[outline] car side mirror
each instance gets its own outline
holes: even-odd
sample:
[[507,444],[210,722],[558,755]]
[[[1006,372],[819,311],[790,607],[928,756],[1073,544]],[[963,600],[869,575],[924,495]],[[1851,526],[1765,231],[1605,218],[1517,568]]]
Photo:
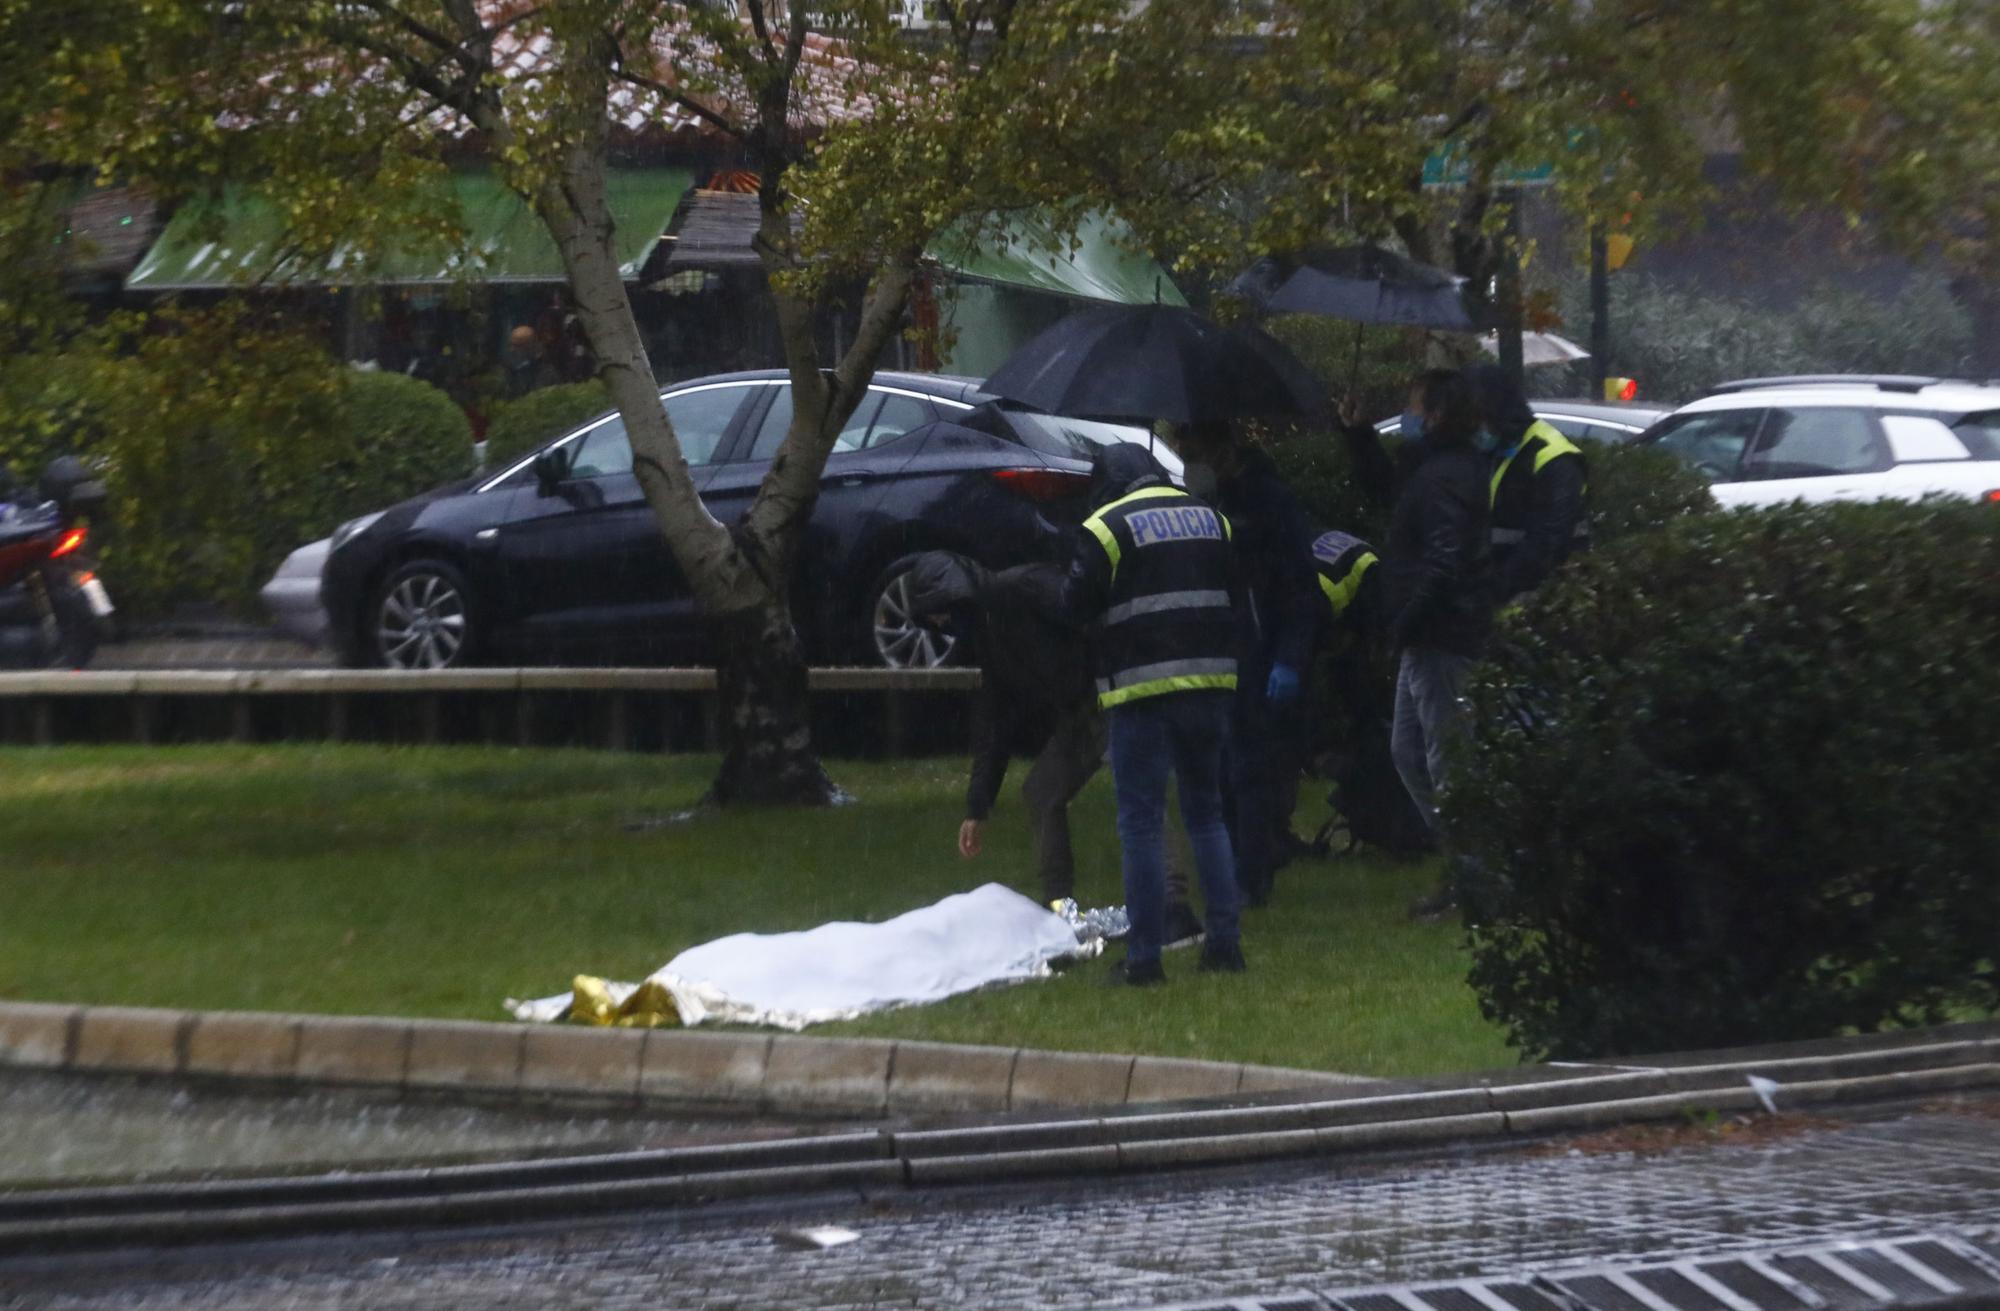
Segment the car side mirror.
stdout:
[[539,453],[535,458],[532,466],[540,495],[547,496],[555,494],[559,485],[567,479],[569,468],[569,453],[567,448],[557,447]]

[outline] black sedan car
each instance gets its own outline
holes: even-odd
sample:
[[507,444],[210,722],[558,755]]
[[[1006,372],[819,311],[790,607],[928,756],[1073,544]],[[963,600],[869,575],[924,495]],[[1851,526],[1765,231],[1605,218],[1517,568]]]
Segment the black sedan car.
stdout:
[[[330,641],[345,664],[439,669],[475,663],[656,664],[700,661],[706,652],[695,605],[638,486],[622,421],[615,412],[598,418],[505,468],[344,524],[331,540],[320,588]],[[975,379],[879,372],[827,461],[795,582],[793,613],[811,661],[923,667],[950,662],[953,642],[908,612],[906,576],[911,556],[932,548],[958,550],[994,568],[1054,556],[1086,509],[1090,452],[1105,441],[1149,440],[1145,430],[1005,410],[980,393]],[[729,524],[745,511],[792,420],[788,376],[774,370],[702,378],[670,387],[661,395],[710,513]]]

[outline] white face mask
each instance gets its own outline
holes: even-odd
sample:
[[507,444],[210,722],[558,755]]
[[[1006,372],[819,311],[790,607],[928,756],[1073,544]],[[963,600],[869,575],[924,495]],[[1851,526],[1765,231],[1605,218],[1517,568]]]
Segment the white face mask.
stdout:
[[1216,493],[1218,486],[1218,476],[1213,466],[1204,462],[1190,461],[1183,466],[1183,477],[1187,491],[1198,498],[1211,499]]

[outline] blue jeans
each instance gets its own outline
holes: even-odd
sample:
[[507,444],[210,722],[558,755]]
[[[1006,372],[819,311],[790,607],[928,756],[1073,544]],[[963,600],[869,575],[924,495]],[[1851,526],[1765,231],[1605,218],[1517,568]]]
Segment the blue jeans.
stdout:
[[1221,692],[1187,692],[1148,697],[1109,710],[1110,744],[1127,909],[1130,920],[1127,959],[1134,962],[1158,961],[1166,933],[1165,822],[1168,773],[1177,777],[1181,810],[1203,889],[1207,946],[1222,949],[1238,942],[1240,897],[1222,802],[1222,762],[1230,712],[1230,696]]

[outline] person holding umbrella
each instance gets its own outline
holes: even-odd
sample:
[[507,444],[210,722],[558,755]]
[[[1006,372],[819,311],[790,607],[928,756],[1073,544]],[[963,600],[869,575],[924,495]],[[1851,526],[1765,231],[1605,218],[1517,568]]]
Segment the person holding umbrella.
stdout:
[[1313,551],[1315,533],[1308,516],[1267,453],[1234,437],[1228,423],[1193,424],[1176,432],[1172,443],[1184,462],[1188,489],[1220,509],[1230,523],[1249,604],[1238,613],[1241,663],[1228,756],[1228,803],[1239,885],[1251,907],[1268,903],[1287,839],[1306,753],[1305,715],[1297,712],[1319,625],[1320,595]]
[[1463,692],[1471,668],[1481,654],[1491,626],[1488,489],[1489,465],[1475,447],[1479,418],[1470,387],[1460,373],[1434,369],[1421,376],[1413,392],[1418,440],[1412,442],[1408,473],[1395,502],[1382,560],[1386,576],[1390,639],[1399,656],[1392,729],[1392,755],[1407,790],[1436,835],[1441,829],[1437,797],[1444,784],[1448,749],[1463,730]]

